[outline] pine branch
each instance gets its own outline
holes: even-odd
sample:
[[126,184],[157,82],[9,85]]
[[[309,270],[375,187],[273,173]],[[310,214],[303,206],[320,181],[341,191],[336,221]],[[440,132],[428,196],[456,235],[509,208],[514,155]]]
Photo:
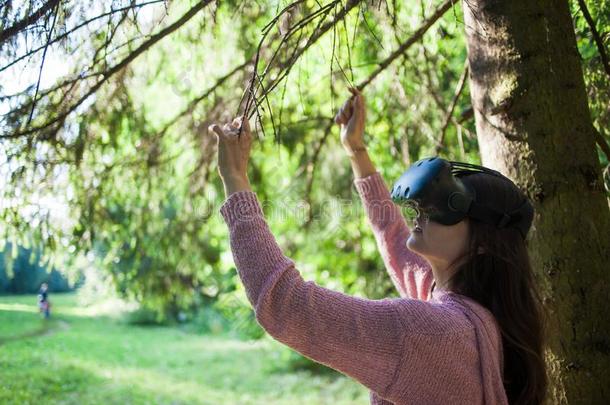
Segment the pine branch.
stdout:
[[435,152],[438,154],[442,148],[446,131],[450,123],[456,106],[460,96],[462,92],[465,87],[466,79],[468,76],[468,60],[466,60],[463,72],[457,84],[453,99],[447,112],[445,117],[444,124],[441,130],[440,136],[436,146],[435,147]]
[[0,47],[9,39],[36,22],[50,11],[56,7],[60,5],[60,0],[50,0],[42,5],[39,9],[35,11],[31,14],[16,23],[10,27],[0,32]]
[[[304,46],[300,47],[297,45],[289,58],[279,63],[280,69],[278,76],[263,92],[258,98],[256,95],[257,87],[254,79],[257,68],[262,40],[257,53],[255,63],[255,71],[249,85],[243,97],[247,96],[244,112],[249,118],[255,113],[260,115],[258,112],[258,106],[265,100],[258,100],[259,97],[264,99],[287,76],[295,62],[303,55],[303,53],[347,15],[354,7],[361,2],[358,0],[349,0],[332,20],[322,26],[324,19],[332,9],[328,4],[314,13],[316,17],[323,15],[318,24]],[[294,33],[301,31],[305,24],[314,19],[310,15],[294,26],[278,46],[278,50]],[[264,80],[268,73],[268,68],[261,76],[260,80]],[[329,4],[333,6],[340,3],[339,0]],[[254,110],[250,112],[250,105],[254,102]]]
[[600,55],[602,63],[607,74],[610,75],[610,65],[604,44],[601,38],[602,37],[597,30],[594,22],[591,16],[584,0],[578,0],[579,5],[584,16],[591,30],[592,34]]
[[28,119],[27,124],[31,122],[35,108],[36,103],[40,85],[42,74],[43,69],[46,57],[47,50],[49,45],[53,30],[54,30],[58,14],[59,14],[59,2],[55,9],[52,24],[48,34],[47,42],[43,53],[37,81],[35,92],[33,98],[32,105]]
[[[51,45],[69,36],[84,27],[85,27],[93,22],[105,17],[132,9],[140,8],[152,4],[165,2],[165,0],[154,0],[151,1],[132,5],[120,8],[113,9],[109,12],[103,13],[83,22],[60,34],[53,38],[48,44]],[[11,62],[4,66],[0,67],[0,73],[21,61],[28,58],[41,51],[44,50],[47,45],[45,44],[33,49],[14,59]]]
[[[23,137],[48,128],[56,124],[62,124],[70,113],[74,112],[82,103],[96,92],[115,74],[119,71],[127,67],[132,61],[145,52],[162,39],[175,31],[181,27],[203,9],[213,1],[207,0],[198,3],[189,10],[179,19],[156,34],[152,36],[124,59],[105,72],[102,79],[97,82],[79,99],[67,109],[59,114],[54,118],[39,126],[30,128],[10,134],[0,135],[0,139]],[[56,126],[55,131],[60,130]]]
[[[361,90],[367,85],[384,70],[388,68],[398,57],[402,55],[427,32],[428,29],[450,9],[452,4],[451,0],[448,0],[440,6],[430,18],[426,19],[418,29],[396,50],[386,59],[380,63],[379,68],[375,71],[357,87]],[[324,134],[321,139],[316,148],[310,165],[310,176],[308,177],[306,189],[306,200],[309,201],[314,179],[315,167],[321,150],[331,132],[332,127],[334,123],[334,119],[330,119],[324,130]],[[465,75],[463,75],[459,86],[459,90],[454,98],[457,102],[465,81]],[[304,227],[309,227],[312,219],[310,210],[308,219]],[[450,114],[449,119],[452,119]]]
[[427,30],[451,8],[453,0],[445,0],[428,19],[425,20],[418,30],[414,33],[397,49],[387,58],[379,64],[379,67],[366,79],[357,86],[360,91],[369,84],[396,59],[404,53],[427,32]]

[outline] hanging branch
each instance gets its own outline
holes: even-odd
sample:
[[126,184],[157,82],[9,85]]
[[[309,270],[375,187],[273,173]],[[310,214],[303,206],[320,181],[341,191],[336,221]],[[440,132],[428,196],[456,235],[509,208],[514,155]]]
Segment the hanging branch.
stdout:
[[[68,37],[75,32],[102,18],[118,13],[130,10],[131,9],[137,9],[146,6],[158,3],[165,2],[165,0],[154,0],[152,1],[136,4],[120,8],[112,9],[111,11],[103,13],[83,22],[64,32],[54,37],[48,44],[52,45],[57,42]],[[27,52],[16,58],[6,65],[0,67],[0,73],[21,61],[28,58],[41,51],[47,46],[44,44]]]
[[0,31],[0,47],[10,38],[14,36],[29,26],[33,24],[48,13],[51,10],[59,6],[61,0],[50,0],[42,5],[40,8],[28,16],[17,22],[12,26],[4,30]]
[[[263,101],[257,99],[267,97],[270,92],[288,75],[292,66],[309,47],[315,43],[329,30],[346,16],[360,1],[358,0],[349,0],[330,22],[322,25],[325,17],[329,14],[333,7],[341,3],[341,1],[336,0],[321,8],[311,15],[306,17],[294,26],[290,30],[280,43],[278,50],[296,32],[302,30],[306,23],[317,17],[322,16],[318,24],[304,46],[300,47],[298,43],[294,48],[294,51],[290,57],[279,64],[286,67],[283,71],[281,68],[278,75],[262,93],[259,97],[255,96],[258,89],[256,86],[255,75],[253,75],[249,85],[245,92],[244,96],[247,96],[244,113],[249,118],[256,113],[260,122],[261,118],[257,108]],[[256,56],[254,67],[256,74],[262,41],[261,40]],[[265,74],[260,76],[261,81],[265,79],[268,73],[266,68]],[[250,107],[253,102],[255,107],[254,111],[250,111]]]
[[191,100],[185,109],[176,115],[170,120],[166,123],[164,127],[161,129],[160,134],[166,133],[169,129],[172,126],[181,118],[187,115],[192,113],[197,105],[205,99],[207,98],[221,86],[226,81],[233,76],[238,72],[244,70],[245,68],[253,63],[253,60],[248,60],[243,63],[237,66],[228,73],[220,78],[215,82],[213,86],[206,90],[203,94]]
[[53,31],[54,30],[58,14],[59,14],[59,2],[58,2],[55,9],[52,22],[51,27],[48,34],[46,45],[43,52],[42,59],[39,71],[35,92],[33,97],[31,110],[28,118],[27,125],[29,125],[32,119],[35,108],[36,103],[44,65],[47,51]]
[[[125,20],[126,14],[125,14],[111,32],[111,37],[95,50],[94,57],[89,67],[84,68],[79,74],[71,78],[62,81],[40,92],[39,100],[59,90],[69,87],[63,94],[63,98],[71,92],[78,83],[91,78],[105,75],[107,71],[100,71],[90,72],[101,60],[101,58],[106,58],[137,40],[142,39],[142,37],[138,36],[129,39],[113,48],[108,53],[105,49],[114,36],[121,23]],[[14,94],[0,97],[1,98],[8,99],[20,96],[23,96],[30,90],[26,89],[24,91]],[[104,55],[98,58],[98,56],[104,49]],[[146,37],[150,38],[150,34]]]
[[308,204],[309,209],[308,212],[308,217],[304,225],[304,228],[308,229],[313,219],[313,212],[311,208],[311,193],[315,176],[315,170],[319,156],[323,146],[328,138],[332,131],[332,127],[334,123],[334,119],[330,119],[327,123],[323,131],[323,135],[315,149],[312,159],[307,165],[308,171],[308,176],[305,193],[305,199]]
[[[248,114],[249,110],[249,106],[255,93],[254,86],[256,85],[255,76],[257,75],[258,65],[261,50],[264,42],[272,27],[274,27],[281,17],[291,9],[302,2],[298,1],[287,6],[266,25],[262,28],[262,36],[257,47],[254,64],[254,72],[249,85],[241,99],[239,105],[241,106],[244,97],[247,93],[248,97],[246,100],[245,114]],[[294,26],[281,40],[262,75],[265,78],[268,68],[272,63],[282,46],[297,30]],[[296,24],[299,29],[320,13],[320,9],[319,9]],[[241,133],[241,127],[238,134],[239,136]],[[251,114],[247,116],[250,118]]]
[[[92,58],[91,69],[103,58],[106,63],[106,69],[107,67],[108,47],[112,42],[119,28],[123,22],[127,19],[129,10],[124,11],[119,20],[113,28],[111,24],[112,20],[112,17],[108,19],[107,24],[106,37],[102,45],[97,48]],[[111,55],[116,48],[110,51]],[[103,56],[98,57],[102,52],[103,50]]]
[[[429,67],[428,65],[429,61],[425,48],[422,46],[423,55],[426,60],[424,74],[421,73],[416,63],[410,63],[413,70],[420,80],[425,81],[427,89],[437,107],[441,110],[445,110],[446,107],[442,104],[441,98],[437,91],[433,85]],[[473,136],[469,130],[461,124],[473,116],[472,109],[471,107],[461,113],[459,120],[452,116],[449,121],[462,130],[464,130],[469,138],[473,138]]]
[[601,38],[604,35],[600,35],[596,28],[595,23],[591,16],[584,0],[578,0],[579,5],[584,16],[591,30],[592,35],[598,49],[602,63],[607,74],[610,75],[610,65],[604,44]]
[[360,91],[369,84],[379,74],[391,64],[391,63],[405,52],[427,32],[427,30],[451,8],[453,0],[445,0],[445,2],[441,4],[429,18],[425,20],[418,30],[406,41],[387,58],[383,62],[379,64],[379,66],[367,79],[357,86]]
[[[61,125],[70,113],[74,112],[83,102],[91,96],[116,73],[129,65],[134,60],[163,38],[172,33],[182,26],[213,1],[207,0],[196,4],[179,19],[156,34],[152,35],[149,40],[145,42],[121,61],[105,72],[103,74],[103,78],[97,82],[80,98],[68,108],[54,118],[39,126],[29,128],[22,131],[17,131],[11,134],[0,135],[0,139],[12,138],[16,138],[32,134],[39,131],[44,130],[58,123]],[[58,125],[54,130],[56,133],[59,129]]]
[[460,78],[456,87],[455,93],[449,108],[446,114],[444,122],[435,150],[436,154],[438,154],[442,148],[446,131],[450,123],[456,106],[460,96],[465,86],[467,75],[468,77],[468,60],[465,61],[463,73]]
[[[391,65],[393,61],[403,54],[427,32],[427,30],[451,8],[451,0],[448,0],[437,9],[433,15],[424,21],[420,27],[401,45],[390,56],[380,63],[378,68],[368,77],[356,87],[361,90],[373,81],[380,73]],[[312,160],[308,166],[310,169],[306,188],[305,197],[306,201],[310,201],[310,196],[315,174],[315,167],[321,150],[331,132],[332,126],[334,123],[334,119],[331,119],[325,128],[324,133],[315,150]],[[308,218],[305,224],[305,228],[309,226],[312,220],[312,212],[310,208]]]

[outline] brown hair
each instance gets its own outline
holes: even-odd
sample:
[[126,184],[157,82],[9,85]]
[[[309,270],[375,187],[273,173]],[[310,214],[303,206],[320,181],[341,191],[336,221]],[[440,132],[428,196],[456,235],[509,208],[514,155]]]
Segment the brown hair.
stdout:
[[[468,217],[470,223],[469,246],[466,253],[453,263],[461,262],[449,283],[450,289],[454,292],[473,299],[491,311],[498,323],[502,334],[504,361],[504,386],[510,404],[540,404],[544,401],[548,384],[544,354],[546,334],[547,313],[541,300],[532,269],[527,248],[527,241],[515,227],[499,229],[492,225]],[[522,204],[526,196],[509,180],[481,173],[475,173],[460,176],[461,180],[476,192],[476,201],[501,211],[510,212]],[[528,230],[534,216],[525,219]]]

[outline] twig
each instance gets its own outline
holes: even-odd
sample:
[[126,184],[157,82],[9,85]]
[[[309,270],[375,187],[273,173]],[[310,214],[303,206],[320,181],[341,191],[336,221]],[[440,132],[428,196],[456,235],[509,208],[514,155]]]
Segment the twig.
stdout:
[[156,43],[182,26],[209,4],[213,0],[207,0],[198,3],[189,10],[179,19],[156,34],[152,36],[149,40],[142,44],[125,58],[110,69],[105,73],[103,78],[96,83],[78,100],[68,109],[40,126],[34,127],[21,131],[10,134],[0,135],[0,138],[16,138],[34,133],[47,128],[54,124],[64,122],[68,115],[74,111],[87,99],[92,95],[117,72],[123,69],[130,63],[146,51]]
[[37,81],[35,92],[33,98],[32,105],[28,119],[27,124],[28,126],[32,119],[35,108],[36,103],[41,79],[42,73],[47,51],[51,37],[52,33],[54,29],[58,13],[59,13],[59,7],[60,3],[57,2],[54,13],[52,24],[48,34],[47,41],[45,48],[43,52],[42,58]]
[[436,146],[435,147],[435,151],[438,155],[441,149],[443,144],[446,131],[451,121],[452,116],[460,96],[465,86],[467,75],[468,77],[468,60],[465,61],[463,72],[458,82],[452,101],[448,110],[446,114],[443,126]]
[[322,148],[331,132],[334,119],[330,119],[324,129],[324,134],[318,143],[315,150],[311,160],[307,165],[308,171],[308,176],[305,193],[305,198],[308,203],[309,208],[308,214],[308,218],[303,226],[307,229],[310,225],[313,219],[313,213],[311,201],[311,192],[313,187],[313,183],[315,175],[315,168]]
[[39,9],[33,12],[33,13],[19,21],[10,27],[4,30],[0,31],[0,46],[7,40],[18,33],[28,26],[34,23],[44,16],[49,11],[55,8],[60,5],[60,0],[50,0],[42,5]]
[[594,22],[589,12],[584,0],[578,0],[579,5],[584,16],[591,30],[594,40],[596,44],[601,57],[602,63],[607,74],[610,75],[610,65],[604,44],[603,45],[602,37],[597,30]]
[[392,63],[396,59],[400,56],[425,34],[426,31],[452,7],[452,0],[445,0],[429,18],[425,20],[418,30],[387,58],[379,64],[379,67],[366,79],[357,86],[360,91],[369,84],[378,75]]
[[182,111],[176,115],[169,121],[165,125],[160,132],[160,134],[164,134],[172,126],[182,117],[192,112],[197,105],[220,87],[223,83],[234,75],[238,72],[242,70],[249,65],[253,63],[253,60],[248,60],[232,69],[230,72],[218,79],[215,84],[204,92],[204,93],[190,101],[187,107]]
[[[66,31],[58,35],[51,40],[49,44],[51,45],[67,37],[71,34],[97,20],[113,14],[134,8],[139,8],[156,3],[165,2],[165,0],[154,0],[148,2],[132,5],[125,7],[114,9],[108,12],[104,13],[85,21]],[[22,60],[29,57],[42,50],[46,47],[46,44],[27,52],[13,60],[5,66],[0,67],[0,72],[4,71]]]
[[[345,17],[349,11],[355,7],[361,1],[357,0],[348,0],[348,2],[331,22],[321,25],[323,18],[321,19],[313,33],[310,37],[305,45],[301,47],[296,46],[292,55],[282,65],[287,66],[286,70],[280,73],[276,79],[267,88],[261,97],[265,97],[286,77],[295,61],[313,44],[339,21]],[[256,108],[261,103],[256,100],[256,91],[254,87],[255,83],[253,76],[249,86],[245,93],[248,95],[244,112],[249,118],[252,114],[249,109],[252,100]],[[324,18],[332,10],[325,6],[324,13]],[[292,35],[296,29],[294,27],[286,36],[286,38]],[[258,51],[255,66],[255,73],[258,60]],[[306,17],[308,22],[312,18]],[[262,74],[261,81],[265,78]],[[298,24],[299,27],[303,24]],[[282,41],[284,43],[285,37]],[[338,2],[333,2],[333,4]]]
[[362,14],[363,20],[367,29],[372,36],[382,49],[385,50],[380,40],[375,34],[367,21],[365,12],[363,9]]
[[[361,90],[367,85],[383,70],[390,66],[395,59],[404,54],[409,47],[417,41],[433,24],[437,20],[451,7],[451,0],[444,2],[430,18],[424,21],[420,28],[410,37],[395,51],[385,60],[379,66],[379,68],[357,87]],[[309,200],[309,195],[311,191],[315,172],[315,166],[322,147],[325,143],[330,133],[334,121],[330,120],[324,131],[324,134],[317,146],[309,166],[311,168],[306,188],[306,199]],[[310,211],[305,227],[309,226],[312,219]]]
[[605,139],[599,131],[594,127],[593,127],[595,139],[596,139],[596,142],[605,154],[608,161],[610,161],[610,147]]

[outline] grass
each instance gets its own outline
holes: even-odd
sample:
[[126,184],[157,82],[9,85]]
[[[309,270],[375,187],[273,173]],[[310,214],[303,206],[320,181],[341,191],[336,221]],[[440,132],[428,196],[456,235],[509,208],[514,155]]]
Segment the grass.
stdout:
[[52,319],[45,321],[38,312],[35,296],[0,296],[0,403],[7,404],[286,404],[368,404],[368,391],[356,382],[341,375],[313,375],[306,371],[292,372],[279,372],[286,348],[269,338],[256,341],[243,341],[219,335],[200,335],[175,327],[146,327],[130,325],[114,317],[77,307],[75,294],[51,295]]

